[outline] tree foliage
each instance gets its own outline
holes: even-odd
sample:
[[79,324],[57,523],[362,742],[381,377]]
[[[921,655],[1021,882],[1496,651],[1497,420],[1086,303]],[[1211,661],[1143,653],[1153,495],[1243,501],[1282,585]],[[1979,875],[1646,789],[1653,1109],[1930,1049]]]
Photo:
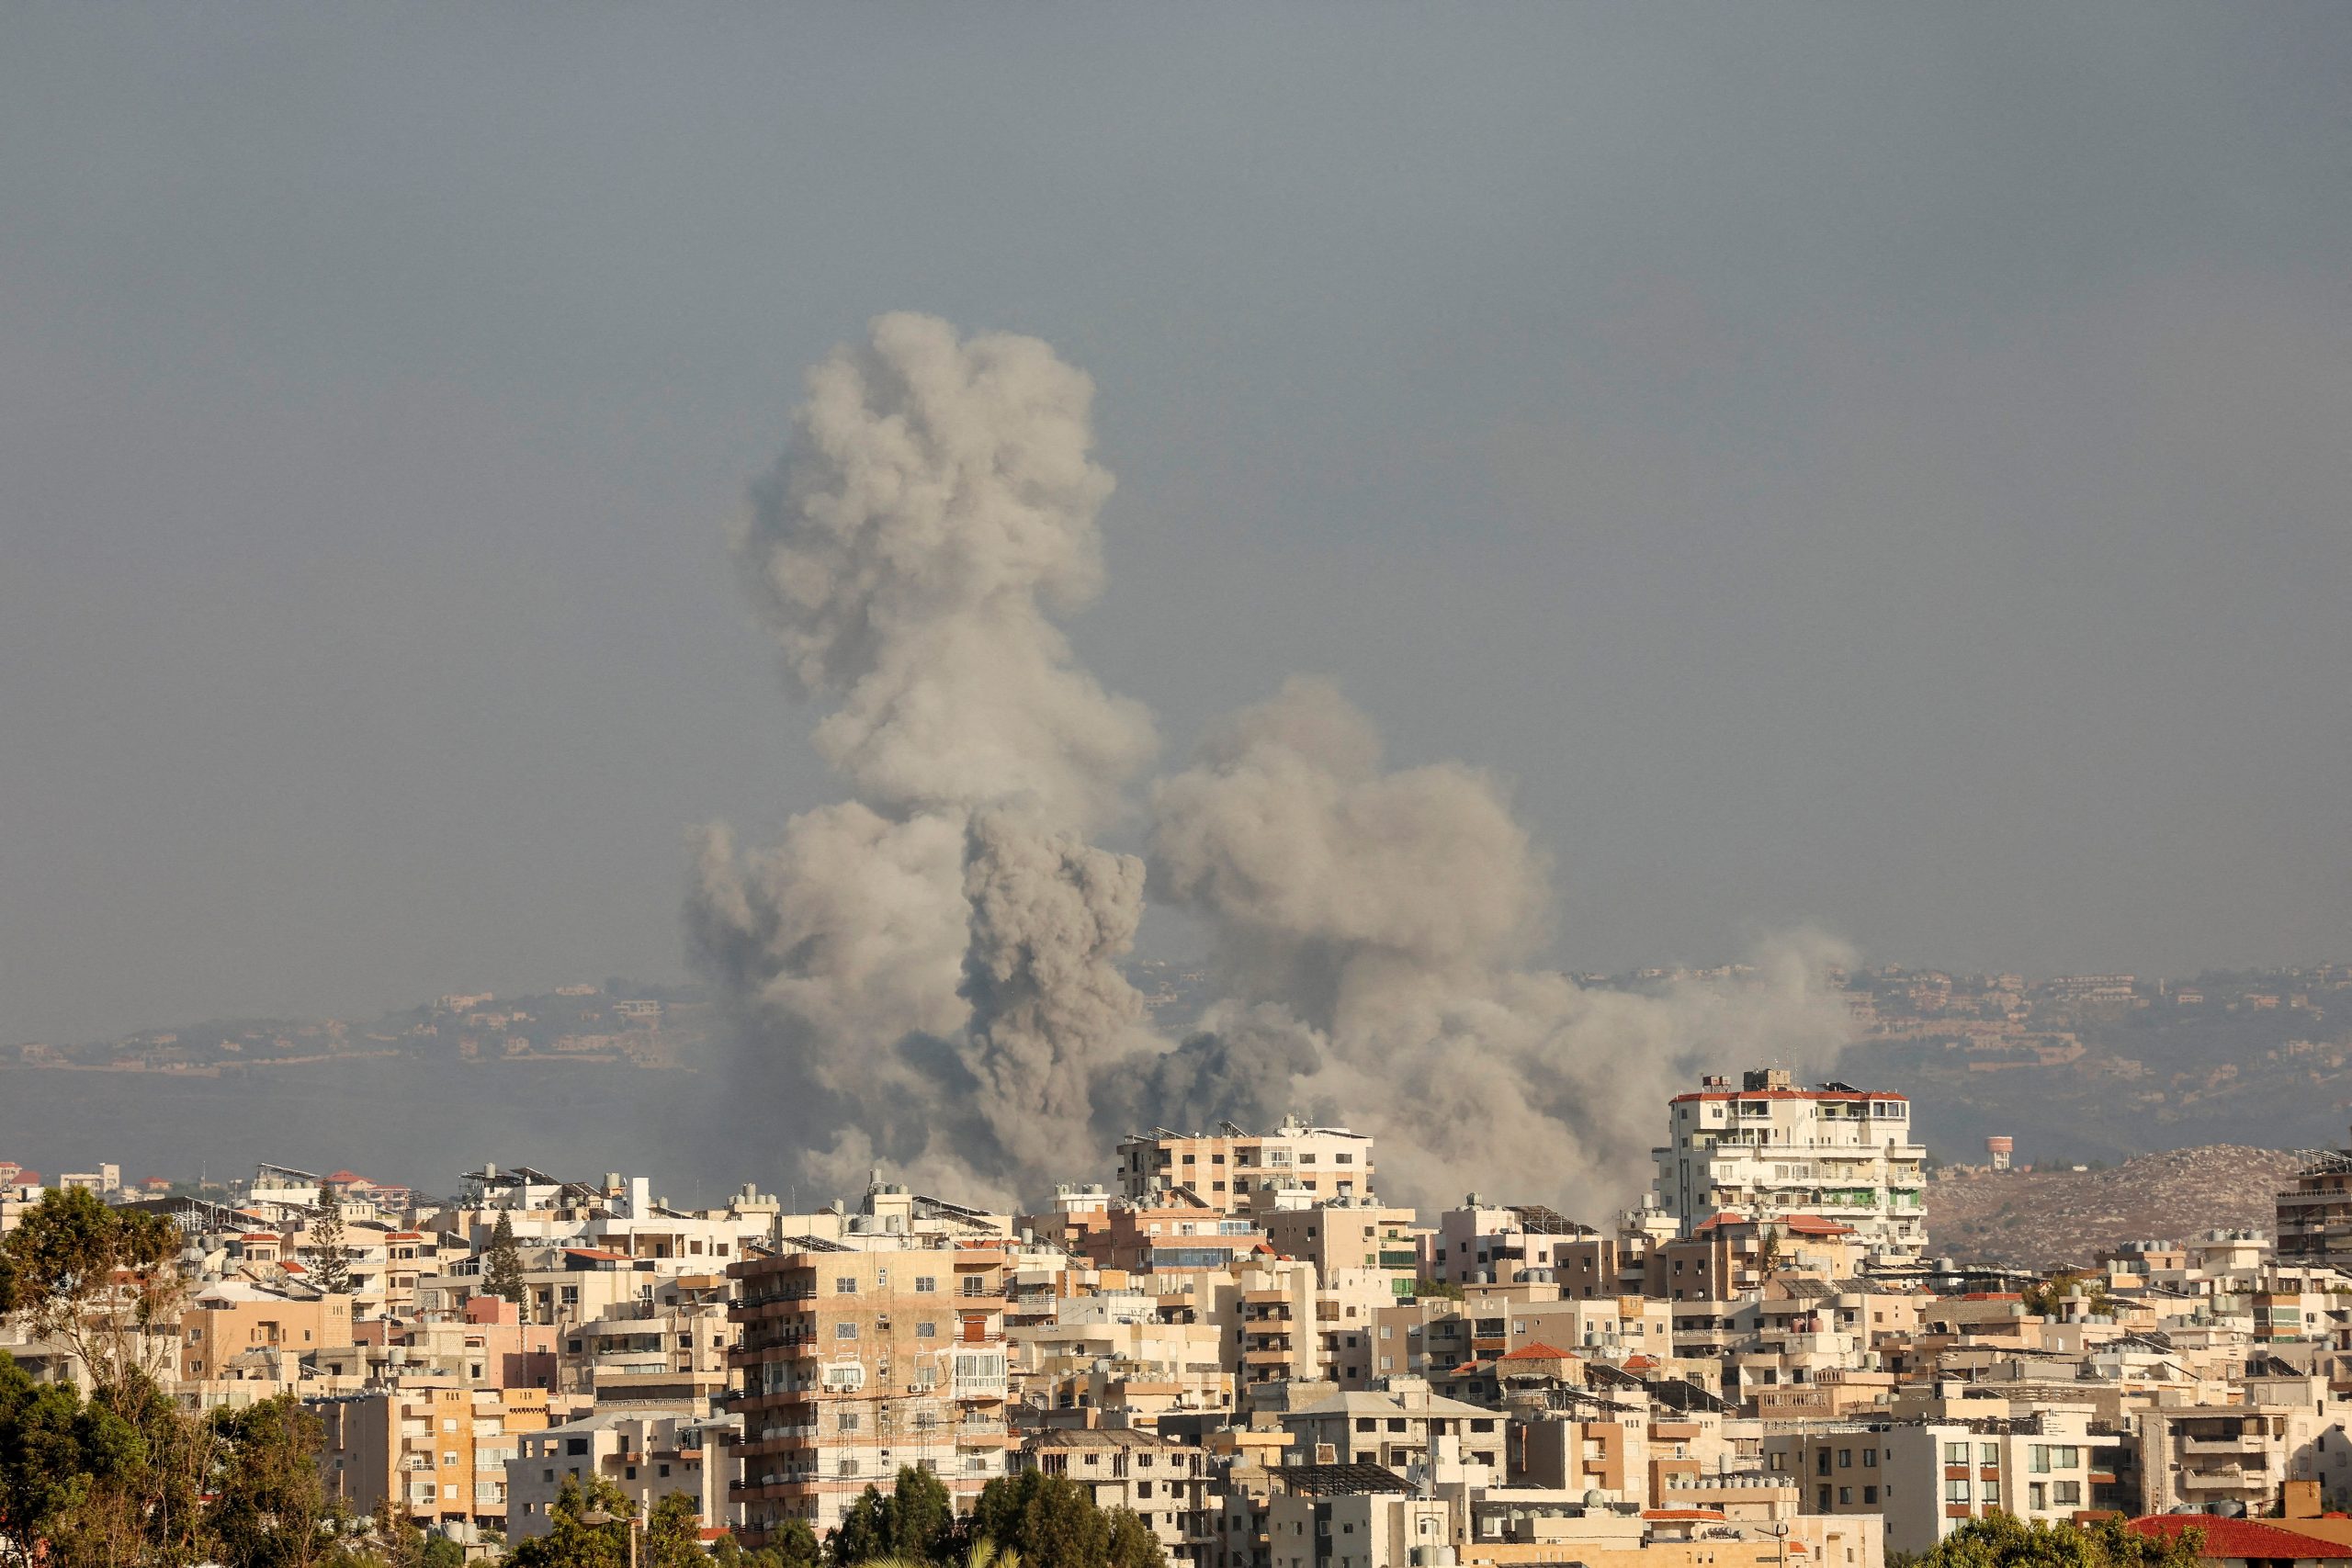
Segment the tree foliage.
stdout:
[[311,1237],[316,1269],[311,1279],[320,1290],[333,1295],[349,1292],[351,1250],[346,1245],[340,1205],[330,1200],[321,1219],[311,1227]]
[[2140,1535],[2127,1529],[2120,1518],[2109,1517],[2082,1528],[2070,1523],[2027,1522],[2003,1512],[1967,1521],[1918,1560],[1920,1568],[2200,1568],[2201,1532],[2190,1529],[2173,1539]]
[[871,1484],[845,1512],[842,1523],[827,1539],[827,1558],[840,1568],[887,1561],[915,1562],[939,1560],[953,1551],[956,1522],[953,1502],[944,1484],[931,1472],[913,1467],[901,1467],[888,1495]]
[[[513,1568],[628,1568],[629,1535],[636,1506],[616,1484],[600,1475],[591,1474],[584,1484],[567,1476],[550,1510],[550,1529],[548,1533],[519,1543],[506,1560]],[[587,1523],[583,1516],[592,1513],[609,1515],[612,1521],[599,1525]]]
[[1101,1510],[1086,1491],[1067,1478],[1031,1470],[989,1482],[965,1527],[966,1540],[989,1541],[1003,1552],[1018,1553],[1023,1568],[1165,1568],[1165,1556],[1156,1538],[1129,1509]]
[[2079,1270],[2063,1270],[2043,1280],[2026,1286],[2022,1293],[2023,1303],[2028,1313],[2034,1315],[2053,1318],[2059,1315],[2063,1301],[2070,1292],[2080,1289],[2088,1301],[2088,1309],[2093,1314],[2107,1315],[2111,1305],[2105,1278]]
[[59,1341],[74,1351],[98,1392],[110,1397],[163,1373],[176,1348],[176,1318],[182,1292],[176,1258],[182,1244],[177,1225],[157,1215],[107,1207],[85,1189],[50,1190],[0,1242],[0,1314],[19,1314],[35,1336]]
[[524,1302],[526,1289],[524,1275],[524,1268],[510,1213],[502,1210],[494,1227],[483,1264],[484,1288],[488,1293],[519,1304]]

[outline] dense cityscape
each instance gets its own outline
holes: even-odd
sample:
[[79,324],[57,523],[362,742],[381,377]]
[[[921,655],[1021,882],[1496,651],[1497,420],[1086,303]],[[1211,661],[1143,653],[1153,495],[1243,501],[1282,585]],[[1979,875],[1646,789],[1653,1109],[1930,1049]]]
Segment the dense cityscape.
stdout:
[[[187,1416],[224,1425],[259,1409],[301,1413],[320,1517],[416,1530],[462,1554],[529,1553],[585,1515],[667,1523],[707,1549],[859,1561],[913,1515],[1010,1519],[1007,1486],[1056,1486],[1100,1525],[1099,1553],[1213,1568],[1416,1568],[1577,1562],[1627,1568],[1806,1562],[1865,1568],[1927,1552],[1971,1521],[2123,1519],[2154,1538],[2190,1510],[2212,1542],[2265,1530],[2245,1558],[2351,1556],[2352,1154],[2314,1157],[2276,1201],[2277,1227],[2139,1237],[2043,1274],[1928,1255],[1924,1224],[1934,1192],[1905,1095],[1763,1068],[1702,1078],[1661,1105],[1648,1193],[1619,1213],[1577,1216],[1497,1191],[1429,1212],[1383,1201],[1374,1137],[1306,1121],[1130,1133],[1107,1170],[1073,1170],[1036,1212],[1010,1214],[876,1176],[862,1193],[800,1213],[749,1184],[717,1206],[673,1206],[645,1178],[481,1164],[452,1194],[274,1165],[208,1189],[98,1168],[47,1176],[0,1160],[0,1212],[19,1403],[42,1386],[94,1396],[141,1377]],[[2010,1140],[1990,1138],[1978,1168],[2009,1168]],[[61,1262],[79,1246],[112,1263],[103,1273]],[[0,1400],[0,1437],[27,1416]]]

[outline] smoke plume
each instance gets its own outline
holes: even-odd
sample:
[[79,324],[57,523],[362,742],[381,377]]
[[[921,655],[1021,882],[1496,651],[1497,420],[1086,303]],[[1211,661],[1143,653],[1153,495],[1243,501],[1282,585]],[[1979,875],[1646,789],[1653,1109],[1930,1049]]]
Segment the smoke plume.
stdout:
[[1145,863],[1092,844],[1156,747],[1149,716],[1080,669],[1055,618],[1083,607],[1102,585],[1099,513],[1113,480],[1090,457],[1091,383],[1033,338],[958,335],[935,319],[892,314],[813,370],[785,458],[753,491],[736,555],[797,692],[828,708],[814,733],[853,798],[792,818],[775,846],[741,854],[722,829],[705,833],[687,912],[690,945],[729,1011],[744,1088],[805,1177],[847,1188],[871,1161],[945,1192],[1006,1202],[1038,1197],[1052,1180],[1098,1179],[1118,1133],[1148,1126],[1264,1125],[1292,1109],[1344,1118],[1376,1136],[1380,1191],[1412,1202],[1449,1201],[1465,1185],[1592,1212],[1638,1192],[1667,1096],[1701,1067],[1773,1059],[1797,1066],[1843,1039],[1845,1013],[1821,982],[1835,951],[1812,938],[1778,945],[1744,985],[1675,987],[1655,996],[1588,989],[1532,962],[1548,944],[1549,869],[1492,775],[1454,764],[1386,770],[1374,727],[1327,683],[1304,679],[1211,728],[1190,766],[1149,788],[1150,886],[1210,930],[1219,995],[1179,1044],[1154,1035],[1121,968],[1144,912]]

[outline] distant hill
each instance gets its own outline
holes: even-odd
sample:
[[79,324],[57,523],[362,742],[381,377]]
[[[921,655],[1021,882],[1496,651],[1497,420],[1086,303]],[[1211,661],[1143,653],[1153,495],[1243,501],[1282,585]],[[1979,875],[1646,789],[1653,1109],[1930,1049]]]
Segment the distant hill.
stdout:
[[1942,1177],[1928,1185],[1927,1218],[1931,1251],[1961,1260],[2042,1269],[2089,1262],[2100,1248],[2137,1239],[2183,1239],[2215,1228],[2274,1232],[2274,1195],[2292,1181],[2301,1161],[2290,1152],[2222,1145],[2145,1155],[2108,1169],[1988,1172]]

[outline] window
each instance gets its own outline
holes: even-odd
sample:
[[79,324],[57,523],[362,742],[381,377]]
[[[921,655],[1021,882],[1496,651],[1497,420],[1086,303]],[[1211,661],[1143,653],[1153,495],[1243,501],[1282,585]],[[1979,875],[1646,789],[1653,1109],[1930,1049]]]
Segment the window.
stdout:
[[930,1319],[917,1322],[915,1332],[918,1338],[932,1338],[936,1337],[937,1324]]
[[876,1269],[876,1289],[880,1290],[887,1290],[888,1282],[888,1271],[886,1268]]
[[1849,1506],[1852,1501],[1852,1488],[1849,1486],[1840,1486],[1838,1490],[1838,1501],[1840,1506]]
[[1988,1507],[1997,1506],[2000,1502],[2000,1483],[1996,1478],[1985,1478],[1982,1483],[1982,1499]]
[[2069,1471],[2081,1468],[2080,1448],[2071,1445],[2052,1446],[2049,1450],[2051,1468],[2056,1471]]
[[2048,1488],[2045,1483],[2034,1482],[2028,1484],[2028,1506],[2030,1509],[2038,1510],[2045,1509],[2048,1506]]
[[1837,1452],[1837,1466],[1840,1469],[1851,1468],[1853,1454],[1851,1449],[1839,1449]]
[[837,1416],[837,1430],[842,1432],[853,1432],[860,1429],[861,1415],[855,1412],[843,1412]]
[[854,1322],[837,1322],[834,1327],[834,1337],[839,1340],[855,1340],[858,1337],[858,1326]]
[[1874,1485],[1865,1485],[1863,1489],[1863,1501],[1866,1506],[1876,1505],[1879,1500],[1879,1488]]
[[589,1440],[584,1438],[568,1438],[565,1441],[565,1451],[567,1455],[586,1455],[589,1451]]
[[1878,1461],[1878,1450],[1873,1448],[1865,1448],[1863,1451],[1862,1464],[1864,1468],[1876,1468]]
[[2029,1447],[2029,1470],[2030,1473],[2042,1474],[2050,1471],[2050,1448],[2046,1445],[2035,1444]]
[[1818,1487],[1817,1492],[1818,1511],[1826,1512],[1831,1506],[1832,1487],[1825,1484]]
[[857,1283],[854,1277],[843,1276],[836,1278],[834,1282],[835,1293],[840,1294],[854,1294],[857,1290]]
[[2063,1508],[2076,1508],[2082,1506],[2082,1483],[2076,1481],[2061,1480],[2052,1483],[2053,1506]]
[[1979,1445],[1979,1461],[1983,1467],[1996,1467],[1999,1461],[1998,1444],[1987,1442]]
[[1947,1442],[1944,1450],[1944,1461],[1947,1465],[1966,1465],[1969,1461],[1969,1445],[1965,1442]]
[[1962,1478],[1951,1478],[1946,1480],[1944,1487],[1945,1500],[1949,1503],[1967,1503],[1970,1499],[1970,1482]]
[[1816,1473],[1825,1476],[1830,1474],[1832,1464],[1831,1451],[1825,1448],[1817,1452]]
[[935,1293],[937,1286],[936,1276],[919,1276],[914,1277],[913,1287],[915,1293]]

